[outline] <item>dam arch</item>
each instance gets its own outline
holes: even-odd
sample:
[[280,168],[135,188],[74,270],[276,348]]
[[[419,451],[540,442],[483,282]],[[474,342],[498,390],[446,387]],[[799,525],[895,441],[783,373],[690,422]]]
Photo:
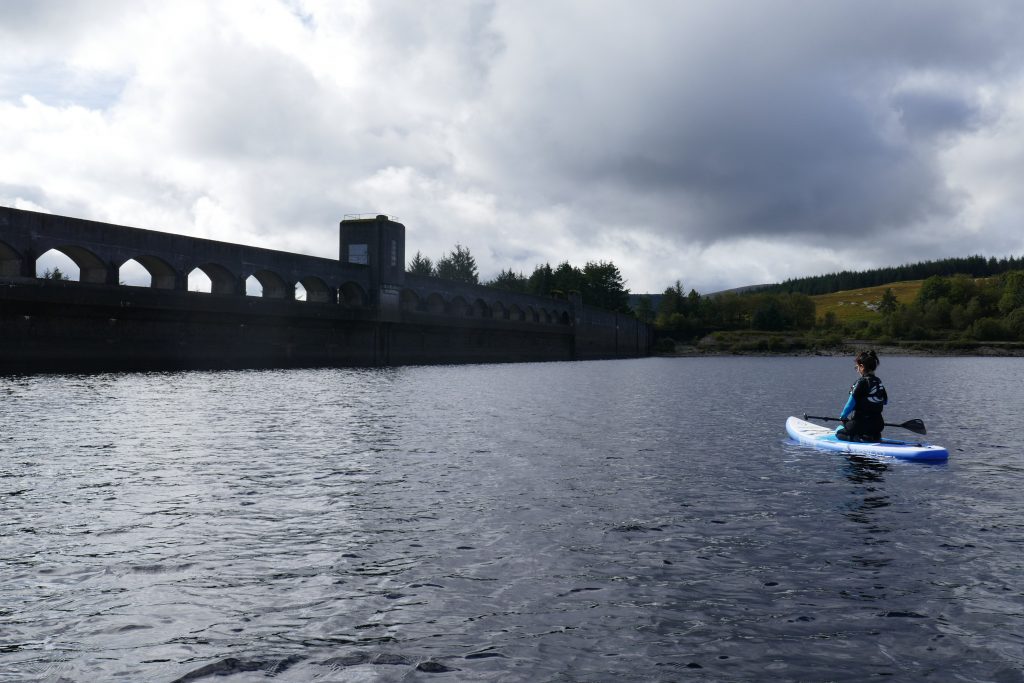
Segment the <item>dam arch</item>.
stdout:
[[[256,280],[260,289],[260,296],[266,298],[277,299],[294,298],[294,287],[290,287],[281,276],[270,270],[264,269],[260,269],[251,274],[246,280],[247,284],[246,290],[248,295],[250,290],[248,283],[251,280]],[[289,289],[291,293],[289,298]]]
[[[184,285],[176,269],[164,259],[158,256],[146,254],[140,254],[123,263],[119,272],[123,272],[126,264],[131,261],[138,263],[150,276],[149,286],[155,289],[172,290],[184,288]],[[125,276],[121,275],[119,281],[123,280]]]
[[356,282],[344,282],[339,289],[339,303],[349,307],[360,308],[367,306],[367,294]]
[[70,281],[81,281],[81,269],[77,262],[62,248],[55,247],[49,249],[34,260],[33,269],[37,277],[43,279],[50,279],[59,273],[60,279]]
[[296,286],[296,298],[298,298],[298,293],[299,287],[302,287],[305,295],[304,300],[308,302],[325,303],[335,302],[335,296],[332,290],[323,279],[314,276],[311,276],[300,279]]
[[[404,272],[404,226],[384,215],[342,220],[340,258],[324,258],[0,206],[0,320],[6,332],[0,338],[0,368],[66,368],[75,363],[95,369],[141,367],[233,367],[317,365],[393,365],[411,363],[558,360],[649,354],[651,329],[627,316],[586,306],[582,302],[511,291]],[[37,277],[56,255],[64,259],[59,268],[84,286],[41,282]],[[247,281],[258,283],[260,297],[246,297]],[[216,296],[203,300],[191,294],[196,289]],[[315,306],[294,305],[304,299]]]

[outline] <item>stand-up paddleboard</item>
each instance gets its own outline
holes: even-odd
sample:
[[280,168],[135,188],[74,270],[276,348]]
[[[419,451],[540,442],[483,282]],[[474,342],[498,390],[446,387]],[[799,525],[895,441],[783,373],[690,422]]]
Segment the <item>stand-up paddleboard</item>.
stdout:
[[949,455],[947,450],[940,446],[920,442],[885,439],[879,442],[851,442],[837,439],[833,429],[807,421],[791,415],[786,422],[787,432],[796,442],[823,450],[854,454],[896,458],[905,460],[934,461],[946,460]]

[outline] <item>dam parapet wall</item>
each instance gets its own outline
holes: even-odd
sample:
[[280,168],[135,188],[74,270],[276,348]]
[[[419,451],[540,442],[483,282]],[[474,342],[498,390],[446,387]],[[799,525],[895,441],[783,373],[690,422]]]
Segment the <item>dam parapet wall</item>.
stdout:
[[[405,226],[385,216],[342,220],[339,226],[339,256],[336,260],[22,210],[0,207],[0,372],[314,366],[376,366],[406,364],[570,360],[650,355],[650,327],[628,316],[586,306],[580,301],[527,295],[404,272]],[[38,258],[53,248],[68,256],[80,270],[78,281],[43,279],[36,272]],[[121,284],[119,269],[132,259],[151,275],[149,287]],[[210,278],[210,292],[188,291],[188,277],[197,268]],[[253,277],[261,284],[262,296],[246,295],[246,283]],[[305,296],[296,299],[296,285],[301,285]]]

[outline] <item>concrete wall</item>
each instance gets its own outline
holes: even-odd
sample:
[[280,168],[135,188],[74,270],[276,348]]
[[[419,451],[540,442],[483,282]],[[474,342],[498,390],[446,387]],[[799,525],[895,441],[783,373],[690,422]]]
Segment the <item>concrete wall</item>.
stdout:
[[406,274],[401,293],[401,307],[404,312],[436,311],[443,303],[449,314],[477,319],[507,320],[545,324],[572,325],[573,304],[566,300],[523,294],[477,285],[455,282],[437,278]]
[[36,259],[52,249],[57,249],[72,259],[81,271],[80,282],[117,285],[120,266],[133,259],[151,272],[153,288],[186,291],[189,274],[198,267],[211,279],[213,293],[244,295],[246,278],[256,275],[268,298],[294,298],[295,283],[303,283],[307,291],[320,292],[324,287],[332,293],[322,298],[329,299],[345,286],[351,292],[353,287],[367,294],[370,288],[370,269],[367,265],[343,264],[335,260],[80,219],[0,207],[0,276],[36,277]]
[[103,286],[84,283],[46,281],[40,284],[0,280],[0,372],[95,370],[309,366],[314,365],[378,365],[376,338],[378,325],[366,313],[336,305],[183,292],[166,292],[144,288]]
[[634,317],[582,305],[575,307],[575,358],[580,359],[592,359],[614,357],[632,357],[649,355],[651,351],[652,337],[649,325],[641,322]]
[[0,373],[49,371],[317,366],[370,366],[412,364],[572,360],[574,354],[572,326],[544,325],[502,320],[475,320],[430,313],[405,313],[402,323],[379,322],[370,311],[325,304],[100,285],[61,281],[30,282],[0,278]]
[[[649,328],[630,317],[584,306],[581,302],[518,294],[490,288],[404,273],[404,226],[382,217],[341,222],[341,256],[361,252],[347,247],[367,243],[368,263],[349,263],[0,207],[0,372],[182,368],[324,366],[564,360],[638,356],[650,354]],[[82,269],[82,281],[56,281],[35,278],[35,258],[54,247],[71,256]],[[135,259],[153,274],[150,288],[119,285],[115,274],[127,259]],[[212,293],[189,292],[181,285],[191,268],[203,266],[222,278]],[[262,298],[243,295],[246,274],[258,274],[265,288]],[[310,301],[297,301],[287,294],[297,282],[309,283]]]

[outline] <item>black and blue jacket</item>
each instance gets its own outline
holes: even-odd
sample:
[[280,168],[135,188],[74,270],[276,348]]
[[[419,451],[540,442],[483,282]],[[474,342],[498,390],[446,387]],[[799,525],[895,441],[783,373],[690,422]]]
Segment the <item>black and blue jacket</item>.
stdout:
[[848,400],[841,413],[840,417],[845,420],[852,414],[856,417],[864,417],[874,415],[881,415],[884,406],[888,401],[886,390],[880,379],[872,374],[861,376],[852,386]]

